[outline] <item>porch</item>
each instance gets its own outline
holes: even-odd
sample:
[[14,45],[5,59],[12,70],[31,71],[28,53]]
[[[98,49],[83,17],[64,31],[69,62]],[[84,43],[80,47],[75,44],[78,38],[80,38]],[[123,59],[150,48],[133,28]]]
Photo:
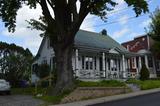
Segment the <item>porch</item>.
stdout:
[[115,50],[103,51],[104,52],[91,51],[87,51],[80,49],[75,49],[75,51],[72,60],[72,64],[75,75],[79,79],[124,79],[128,78],[130,73],[129,66],[130,65],[128,61],[129,57],[122,54]]

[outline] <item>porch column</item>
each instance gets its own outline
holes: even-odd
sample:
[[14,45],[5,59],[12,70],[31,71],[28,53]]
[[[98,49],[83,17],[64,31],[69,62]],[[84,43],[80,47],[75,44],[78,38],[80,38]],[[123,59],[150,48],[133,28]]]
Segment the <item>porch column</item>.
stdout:
[[123,78],[126,78],[126,72],[125,59],[123,54],[122,56],[122,61],[123,69],[122,67],[123,71],[122,69],[123,74]]
[[139,58],[139,73],[141,69],[142,67],[142,63],[140,55]]
[[136,57],[134,57],[135,66],[136,70],[136,74],[138,75],[138,69]]
[[108,78],[108,57],[106,56],[105,62],[106,60],[105,65],[106,65],[105,70],[106,70],[105,73],[106,78]]
[[102,59],[103,69],[103,77],[105,77],[105,70],[106,69],[105,65],[106,67],[105,62],[105,53],[103,51],[102,55]]
[[75,60],[75,66],[76,76],[78,76],[79,67],[78,58],[78,49],[76,49],[75,54],[76,55],[75,58],[76,62]]
[[148,65],[148,57],[149,56],[145,55],[145,64],[147,68],[149,68]]
[[120,71],[119,66],[119,59],[117,57],[117,66],[116,64],[117,68],[117,76],[119,79],[119,69]]

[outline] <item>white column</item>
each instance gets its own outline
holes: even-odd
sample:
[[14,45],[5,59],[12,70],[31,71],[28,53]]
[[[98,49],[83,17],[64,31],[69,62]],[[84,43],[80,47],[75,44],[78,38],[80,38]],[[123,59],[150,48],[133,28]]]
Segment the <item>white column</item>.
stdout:
[[75,55],[76,62],[75,60],[75,66],[76,76],[78,76],[79,67],[78,58],[78,49],[76,49],[75,53],[76,57]]
[[119,59],[117,57],[117,73],[118,75],[117,75],[119,79],[119,70],[120,70],[119,67]]
[[148,65],[148,57],[149,56],[145,55],[145,64],[147,68],[149,68]]
[[106,68],[105,66],[106,70],[105,68],[106,72],[105,70],[106,73],[105,74],[107,78],[108,74],[108,64],[107,55],[105,60],[106,62]]
[[104,73],[103,71],[103,75],[105,78],[105,68],[106,70],[105,65],[105,53],[102,53],[102,59],[103,69]]
[[141,69],[142,67],[142,63],[140,55],[139,58],[139,73]]
[[122,55],[122,59],[123,69],[122,67],[123,71],[122,69],[123,73],[123,78],[126,78],[126,73],[125,60],[124,55]]
[[136,57],[134,57],[135,66],[136,70],[136,74],[138,74],[138,69]]

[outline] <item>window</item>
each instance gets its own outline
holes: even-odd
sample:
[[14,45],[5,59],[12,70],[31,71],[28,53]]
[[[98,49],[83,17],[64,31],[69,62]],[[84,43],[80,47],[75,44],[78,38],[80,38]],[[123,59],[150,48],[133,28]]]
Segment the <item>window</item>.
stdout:
[[103,71],[102,67],[103,67],[102,61],[102,57],[99,57],[99,65],[100,71]]
[[160,69],[160,61],[156,61],[156,68],[159,69]]
[[89,61],[88,57],[85,58],[86,67],[87,71],[89,68]]
[[47,64],[47,60],[43,60],[42,63],[43,64]]
[[93,68],[93,58],[90,57],[89,59],[90,67],[91,71]]
[[95,69],[96,71],[96,58],[95,56],[94,63]]
[[135,68],[135,58],[131,58],[132,64],[132,68]]
[[86,61],[82,62],[83,63],[82,66],[83,68],[85,63],[85,69],[88,70],[90,69],[91,71],[93,68],[93,58],[91,57],[84,57],[86,58],[81,60],[83,61],[84,60]]
[[153,67],[153,63],[152,58],[151,56],[148,56],[148,65],[149,67]]
[[110,70],[110,59],[107,59],[108,65],[108,70]]
[[82,69],[84,69],[84,56],[82,56]]
[[43,57],[42,64],[47,64],[47,60],[46,57]]

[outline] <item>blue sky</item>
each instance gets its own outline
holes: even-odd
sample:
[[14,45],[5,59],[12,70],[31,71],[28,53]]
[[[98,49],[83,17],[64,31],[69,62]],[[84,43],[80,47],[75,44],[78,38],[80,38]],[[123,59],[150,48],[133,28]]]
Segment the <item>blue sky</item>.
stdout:
[[[101,19],[91,15],[88,15],[82,25],[81,28],[82,29],[90,31],[98,32],[99,33],[102,29],[106,29],[109,35],[113,38],[120,43],[130,40],[137,36],[145,34],[144,26],[145,27],[147,27],[150,21],[149,14],[142,14],[142,16],[133,19],[129,19],[130,17],[134,17],[136,15],[130,6],[129,9],[123,0],[114,0],[116,1],[120,4],[118,5],[117,5],[114,11],[108,14],[108,18],[107,22],[104,23]],[[38,19],[39,15],[41,15],[41,8],[39,7],[35,10],[30,10],[28,7],[24,6],[23,8],[18,11],[16,32],[14,33],[9,33],[5,27],[4,29],[4,24],[0,19],[0,41],[1,41],[9,43],[14,43],[25,48],[29,48],[34,55],[36,54],[42,39],[43,38],[39,37],[40,32],[39,31],[27,29],[27,25],[28,26],[25,20],[28,20],[32,18],[37,19]],[[160,0],[147,0],[149,4],[149,8],[150,12],[153,12],[154,11],[156,7],[160,7]],[[116,20],[116,23],[112,24],[107,24],[110,23],[115,22]]]

